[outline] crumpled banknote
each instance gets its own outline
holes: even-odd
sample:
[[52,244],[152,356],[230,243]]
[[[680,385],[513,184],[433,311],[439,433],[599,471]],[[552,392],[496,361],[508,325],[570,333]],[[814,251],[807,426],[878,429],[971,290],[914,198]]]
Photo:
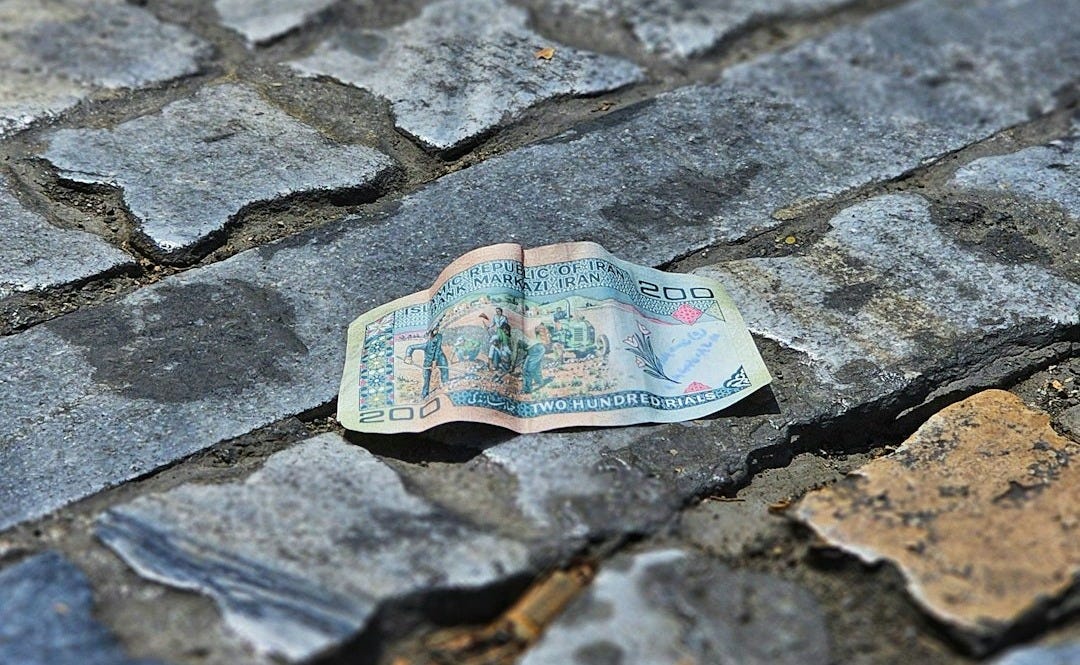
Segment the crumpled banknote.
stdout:
[[524,433],[573,426],[609,426],[695,419],[722,409],[769,383],[771,378],[739,314],[719,283],[701,276],[667,273],[620,260],[595,243],[578,242],[527,249],[515,244],[499,244],[470,251],[447,267],[429,289],[396,300],[363,314],[350,325],[346,363],[338,400],[338,419],[348,429],[376,433],[417,432],[448,421],[486,422]]

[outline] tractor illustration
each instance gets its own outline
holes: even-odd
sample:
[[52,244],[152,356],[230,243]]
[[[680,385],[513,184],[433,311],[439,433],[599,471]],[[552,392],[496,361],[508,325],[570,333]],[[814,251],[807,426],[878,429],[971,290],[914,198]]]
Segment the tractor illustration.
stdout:
[[568,300],[565,305],[557,309],[551,323],[543,322],[537,328],[537,335],[548,347],[555,358],[560,362],[569,359],[582,359],[607,356],[610,350],[609,340],[605,334],[597,334],[592,323],[582,315],[572,316]]

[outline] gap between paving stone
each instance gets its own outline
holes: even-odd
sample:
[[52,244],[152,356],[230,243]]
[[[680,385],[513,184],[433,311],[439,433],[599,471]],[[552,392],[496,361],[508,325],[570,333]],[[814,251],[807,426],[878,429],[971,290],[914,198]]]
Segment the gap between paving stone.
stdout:
[[0,534],[0,572],[20,558],[47,550],[61,551],[87,575],[95,591],[95,617],[110,629],[134,655],[162,659],[171,663],[206,663],[206,659],[231,665],[265,665],[267,661],[254,658],[249,647],[221,625],[219,611],[208,599],[195,593],[164,586],[143,579],[93,536],[93,521],[103,510],[141,496],[164,492],[189,482],[210,483],[238,482],[259,469],[267,457],[313,435],[298,419],[288,418],[204,450],[174,464],[81,501],[41,521],[25,524]]
[[342,29],[307,57],[288,64],[305,76],[325,76],[367,90],[390,101],[396,127],[435,152],[455,153],[498,128],[507,118],[548,99],[565,96],[588,96],[610,91],[643,79],[642,69],[627,61],[556,44],[557,55],[544,61],[533,54],[545,39],[528,28],[528,13],[501,0],[439,0],[426,5],[417,17],[388,30]]
[[112,186],[122,189],[124,202],[137,223],[135,236],[144,250],[167,262],[187,262],[222,233],[222,229],[252,206],[299,199],[311,192],[356,191],[366,198],[376,198],[397,167],[386,156],[364,146],[334,144],[318,132],[264,101],[254,89],[232,83],[201,88],[192,98],[170,103],[158,114],[128,121],[110,130],[58,130],[47,134],[48,149],[42,155],[57,168],[62,180]]
[[604,20],[619,24],[628,31],[641,50],[659,58],[679,62],[703,56],[721,49],[744,34],[784,19],[818,20],[856,7],[861,8],[874,5],[843,0],[726,0],[691,3],[645,3],[615,0],[536,0],[535,6],[551,13],[567,15],[580,20]]
[[64,665],[78,663],[89,665],[159,665],[158,661],[137,660],[128,656],[110,633],[92,618],[93,598],[90,584],[79,569],[57,552],[50,551],[27,559],[0,571],[0,661],[22,665]]
[[[810,249],[828,229],[832,219],[843,209],[882,195],[911,193],[925,196],[937,207],[964,198],[946,188],[955,173],[966,165],[985,157],[1001,156],[1050,144],[1068,135],[1073,119],[1078,112],[1074,104],[1053,111],[1038,118],[1008,128],[975,143],[935,158],[893,179],[867,184],[844,193],[830,200],[806,202],[775,211],[772,215],[779,225],[733,242],[724,242],[694,249],[657,268],[674,272],[689,272],[701,267],[725,261],[753,258],[769,258],[800,254]],[[1003,205],[1017,205],[1015,199]]]
[[[1001,155],[1045,144],[1061,136],[1075,110],[1065,109],[1009,129],[911,171],[894,181],[868,185],[836,200],[819,203],[793,213],[793,219],[775,228],[732,243],[722,243],[692,250],[682,257],[658,265],[660,269],[676,272],[686,272],[719,260],[779,256],[804,251],[824,232],[831,217],[843,207],[881,194],[911,191],[927,193],[935,202],[949,197],[940,188],[962,166],[984,156]],[[225,229],[220,245],[196,264],[187,268],[157,265],[127,242],[123,245],[144,267],[140,270],[109,271],[66,286],[31,293],[17,294],[0,301],[0,336],[13,334],[79,308],[96,306],[116,299],[179,271],[223,260],[250,246],[249,236],[268,243],[280,237],[280,218],[287,213],[275,202],[257,206],[237,216],[236,222]],[[96,195],[117,200],[111,205],[124,208],[120,191],[113,189],[93,186],[85,203],[76,204],[69,199],[78,192],[57,185],[47,196],[36,195],[66,220],[64,227],[75,227]],[[325,223],[352,211],[383,208],[428,182],[424,181],[412,185],[401,194],[389,194],[374,204],[341,206],[341,201],[320,201],[318,196],[304,197],[303,207],[310,212],[313,204],[326,211],[314,225]],[[34,171],[20,170],[20,177],[14,183],[46,178]],[[80,213],[65,213],[63,206],[78,206]],[[783,241],[789,235],[798,241],[789,245]],[[253,225],[252,218],[263,220]],[[124,233],[130,232],[125,221]]]
[[92,96],[152,86],[198,73],[211,51],[207,43],[178,26],[161,22],[144,10],[116,0],[98,0],[94,2],[45,3],[11,0],[0,9],[0,23],[4,32],[0,45],[0,66],[4,71],[0,108],[0,135],[13,134],[64,112]]
[[728,67],[771,53],[776,53],[840,27],[848,26],[885,9],[900,5],[909,0],[885,0],[876,2],[852,3],[816,18],[778,20],[740,34],[729,43],[705,56],[675,63],[644,51],[631,38],[623,39],[612,35],[619,27],[590,20],[588,16],[554,17],[544,12],[544,0],[523,3],[531,8],[531,23],[539,33],[578,49],[591,50],[621,57],[636,63],[647,71],[644,80],[588,98],[564,97],[551,99],[526,109],[489,136],[482,136],[458,150],[442,153],[452,171],[466,168],[491,157],[558,134],[654,97],[689,85],[714,83]]
[[[228,235],[219,249],[226,249],[226,246],[230,244],[228,240],[230,238],[242,237],[246,239],[238,243],[239,247],[243,247],[251,244],[247,239],[248,235],[252,230],[251,226],[244,225],[241,221],[241,227],[237,229],[237,233]],[[276,229],[271,229],[269,233],[262,232],[258,229],[255,229],[256,233],[251,237],[265,239],[274,237]],[[219,251],[215,251],[214,259],[221,258],[229,253],[227,250],[224,255]],[[41,303],[36,302],[28,304],[32,307],[40,307]],[[11,327],[21,329],[26,327],[26,324]],[[701,254],[707,254],[709,249],[707,249]],[[263,216],[256,213],[257,218]],[[275,206],[267,206],[272,209]],[[42,317],[36,320],[41,320]]]
[[[63,469],[53,468],[43,497],[32,483],[22,484],[7,505],[38,514],[71,500],[72,496],[102,489],[101,482],[84,474],[95,465],[113,484],[133,475],[131,455],[149,468],[204,446],[205,442],[326,401],[334,392],[339,363],[334,362],[344,322],[388,294],[360,283],[355,290],[340,290],[354,273],[345,266],[340,274],[314,268],[348,255],[359,264],[376,264],[414,271],[393,287],[404,291],[426,286],[437,267],[428,260],[417,264],[414,252],[433,245],[422,230],[406,236],[411,214],[431,221],[432,206],[450,189],[492,173],[481,165],[457,178],[446,179],[407,200],[363,234],[347,235],[345,225],[333,225],[199,271],[184,273],[169,282],[140,291],[115,307],[86,312],[2,341],[0,348],[12,358],[26,353],[36,357],[36,366],[3,372],[7,380],[25,384],[12,392],[33,403],[47,395],[66,395],[70,400],[58,417],[39,418],[30,404],[7,404],[9,421],[37,440],[59,444],[76,440],[103,446],[119,434],[125,442],[123,452],[86,448],[68,449]],[[645,473],[663,469],[681,493],[692,494],[744,473],[745,450],[715,454],[710,422],[660,429],[590,432],[578,437],[554,435],[545,439],[556,450],[585,444],[600,452],[611,445],[633,460],[600,454],[600,469],[628,470],[624,480],[646,500],[651,492],[664,503],[665,493]],[[687,474],[672,478],[671,463],[653,450],[656,437],[690,445],[691,455],[700,457]],[[446,234],[437,246],[454,252],[490,237],[504,238],[505,228],[481,225],[481,229],[440,229]],[[661,262],[665,251],[613,233],[609,247],[639,262]],[[524,436],[516,445],[491,450],[488,463],[523,463],[532,441]],[[285,350],[255,364],[229,354],[234,350],[267,346]],[[71,367],[78,347],[113,350],[116,355]],[[170,346],[180,334],[210,357],[192,366],[189,350]],[[565,237],[578,230],[557,227],[563,221],[555,218],[551,228],[528,228],[540,238]],[[202,321],[177,322],[162,314],[185,311],[199,302]],[[8,462],[32,473],[36,463],[21,454],[37,454],[23,445]],[[536,505],[530,510],[553,524],[574,513],[548,515],[554,506]],[[66,348],[74,352],[63,360],[31,350]],[[543,146],[544,150],[562,150],[581,139],[571,138]],[[592,518],[610,523],[611,506],[601,507]],[[234,321],[238,305],[253,313],[251,320]],[[205,324],[229,324],[209,337]],[[319,312],[319,317],[296,316],[296,308]],[[56,494],[56,474],[70,481]],[[296,280],[297,291],[281,291],[288,279]],[[311,357],[329,358],[324,366],[312,367]],[[1004,349],[1023,344],[1023,340],[1004,339]],[[146,367],[147,356],[164,361],[157,367]],[[828,410],[847,408],[824,397]],[[461,190],[450,191],[452,200],[461,202]],[[656,517],[645,514],[639,524],[647,525]],[[296,390],[296,385],[311,385],[311,392]],[[225,409],[226,420],[211,417]],[[126,347],[117,347],[116,340],[130,340]],[[772,445],[754,437],[752,445]]]

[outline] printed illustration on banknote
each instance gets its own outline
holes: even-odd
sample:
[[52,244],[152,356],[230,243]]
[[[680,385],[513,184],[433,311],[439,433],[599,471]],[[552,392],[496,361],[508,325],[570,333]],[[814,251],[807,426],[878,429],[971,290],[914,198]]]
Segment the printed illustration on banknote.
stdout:
[[617,425],[688,420],[716,412],[769,383],[770,376],[740,316],[719,283],[699,276],[667,273],[619,260],[597,244],[581,241],[525,250],[516,244],[501,244],[474,250],[448,266],[429,290],[395,300],[361,316],[350,325],[345,369],[339,395],[338,418],[347,429],[385,433],[421,431],[438,424],[458,420],[487,422],[525,433],[578,425]]

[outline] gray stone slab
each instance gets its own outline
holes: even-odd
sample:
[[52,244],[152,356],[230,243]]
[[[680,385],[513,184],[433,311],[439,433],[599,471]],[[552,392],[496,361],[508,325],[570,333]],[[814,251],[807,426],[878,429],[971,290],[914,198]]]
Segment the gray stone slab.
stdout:
[[38,120],[52,116],[70,108],[99,89],[139,88],[199,72],[198,60],[212,52],[209,44],[184,29],[158,21],[150,12],[119,0],[55,0],[47,3],[36,0],[6,0],[0,7],[0,137],[26,128]]
[[0,176],[0,299],[21,292],[35,291],[77,282],[133,263],[132,257],[96,236],[86,232],[59,228],[51,224],[42,216],[25,208],[10,191],[6,179]]
[[1000,333],[1042,321],[1065,328],[1080,324],[1080,288],[1034,265],[998,263],[961,246],[932,224],[929,202],[917,195],[888,195],[847,208],[830,222],[831,229],[803,255],[769,259],[750,259],[711,266],[695,271],[723,281],[751,331],[803,353],[821,381],[842,388],[866,382],[873,375],[881,392],[897,390],[922,377],[924,359],[962,351],[974,338],[991,338]]
[[1072,642],[1055,645],[1023,647],[1011,650],[999,658],[993,661],[992,665],[1074,665],[1080,661],[1080,643]]
[[335,0],[215,0],[214,5],[222,24],[244,36],[249,44],[262,44],[288,33],[303,25],[320,12],[334,4]]
[[688,58],[708,52],[725,41],[749,30],[779,19],[795,19],[824,13],[851,3],[847,0],[708,0],[693,2],[668,0],[546,0],[546,5],[554,10],[585,16],[598,16],[628,26],[645,49],[671,58]]
[[[945,145],[967,141],[981,132],[959,106],[934,127],[952,137],[939,142],[929,125],[899,121],[891,130],[880,124],[897,108],[905,118],[938,89],[878,74],[868,95],[898,87],[897,98],[858,106],[853,98],[837,99],[829,110],[829,87],[805,85],[808,102],[766,101],[749,86],[690,87],[541,145],[531,146],[444,177],[377,214],[351,218],[163,280],[104,307],[74,313],[0,341],[0,521],[0,529],[47,513],[62,505],[274,421],[332,401],[338,386],[347,324],[361,312],[427,286],[448,262],[476,246],[511,240],[530,246],[570,240],[595,240],[626,260],[655,266],[720,238],[735,239],[775,223],[763,212],[810,195],[822,197],[877,177],[892,177]],[[757,451],[786,445],[790,424],[840,414],[914,384],[878,381],[874,364],[854,365],[842,396],[804,365],[795,365],[772,388],[780,403],[751,402],[757,416],[679,425],[593,432],[576,440],[563,433],[510,440],[525,456],[550,445],[586,448],[559,467],[595,491],[541,494],[543,479],[511,480],[539,494],[519,499],[542,524],[565,525],[568,532],[636,529],[655,522],[673,502],[739,478]],[[978,45],[1001,30],[1030,37],[1026,49],[998,52],[994,72],[1021,72],[998,117],[1002,123],[1064,80],[1059,68],[1080,45],[1080,39],[1060,41],[1061,22],[1048,15],[1055,3],[1023,2],[1007,22],[978,6],[968,16],[929,3],[882,14],[862,37],[870,46],[917,21],[984,21]],[[1019,317],[995,339],[968,339],[968,357],[946,352],[936,338],[900,346],[916,354],[907,372],[990,385],[1012,370],[991,361],[1024,345],[1018,335],[1036,345],[1067,328],[1031,306],[1032,319]],[[825,47],[816,42],[782,56],[768,57],[755,64],[763,79],[774,68]],[[642,493],[643,503],[631,503],[607,489],[624,485]],[[503,471],[493,450],[475,462],[493,474]],[[837,63],[824,60],[805,72],[812,79]],[[925,282],[935,281],[933,265],[914,265]],[[473,433],[480,445],[490,445],[492,437]],[[857,292],[839,302],[857,303]],[[785,337],[780,327],[765,336]]]
[[978,159],[958,169],[948,185],[955,189],[1013,195],[1060,206],[1076,220],[1080,220],[1080,151],[1076,148],[1080,139],[1080,121],[1074,123],[1068,136],[1047,145],[1028,148],[1009,154]]
[[215,485],[188,484],[159,495],[145,496],[104,513],[98,520],[97,534],[140,573],[154,580],[209,594],[222,608],[226,623],[259,651],[280,654],[291,660],[304,659],[360,631],[381,604],[419,592],[475,589],[503,581],[528,569],[528,551],[522,543],[487,534],[409,492],[391,469],[362,448],[349,444],[336,434],[324,434],[270,457],[262,468],[243,482]]
[[[482,135],[530,107],[556,97],[588,95],[609,91],[643,79],[643,73],[636,65],[624,60],[576,49],[551,41],[527,28],[527,12],[500,0],[444,0],[427,5],[418,17],[399,26],[383,30],[340,30],[307,57],[292,63],[300,72],[313,76],[327,76],[370,91],[390,101],[397,126],[429,147],[446,151]],[[555,48],[555,56],[548,60],[538,58],[534,52],[547,45]]]
[[576,599],[521,660],[522,665],[656,665],[678,663],[729,663],[733,665],[822,665],[831,662],[824,618],[815,598],[804,589],[770,575],[730,570],[712,559],[673,548],[619,556],[607,562],[585,593]]
[[93,619],[93,597],[89,582],[79,569],[58,553],[49,551],[0,570],[0,662],[22,665],[151,665],[151,661],[131,659],[126,655],[114,636],[103,626]]
[[136,219],[152,250],[171,258],[181,258],[220,231],[246,206],[302,193],[351,188],[371,188],[392,171],[392,160],[369,147],[337,144],[262,99],[257,92],[245,86],[229,84],[201,89],[194,97],[169,104],[160,113],[131,120],[111,129],[76,129],[55,131],[47,137],[48,147],[43,156],[57,167],[61,177],[77,182],[103,184],[122,188],[125,202]]
[[1080,441],[1080,403],[1067,409],[1056,418],[1056,423],[1061,432],[1070,436],[1075,440]]

